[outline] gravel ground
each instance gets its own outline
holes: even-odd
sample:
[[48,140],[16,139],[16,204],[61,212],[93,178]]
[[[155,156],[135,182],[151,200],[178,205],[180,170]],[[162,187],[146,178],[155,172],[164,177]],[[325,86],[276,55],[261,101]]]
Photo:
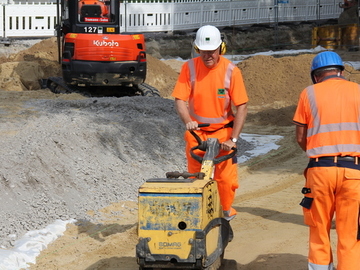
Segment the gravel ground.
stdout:
[[[175,112],[172,99],[137,97],[128,97],[120,98],[104,97],[73,100],[52,99],[30,99],[17,108],[15,115],[13,110],[0,109],[1,118],[0,129],[2,136],[0,143],[2,169],[0,173],[0,185],[2,192],[0,199],[0,215],[2,219],[0,230],[0,247],[8,247],[13,245],[15,240],[29,230],[40,229],[57,219],[67,220],[72,218],[79,219],[95,220],[96,216],[87,216],[86,211],[99,209],[114,202],[125,200],[135,201],[137,197],[137,189],[147,178],[164,177],[167,171],[186,171],[183,136],[183,126]],[[240,148],[244,151],[250,148],[244,145]]]

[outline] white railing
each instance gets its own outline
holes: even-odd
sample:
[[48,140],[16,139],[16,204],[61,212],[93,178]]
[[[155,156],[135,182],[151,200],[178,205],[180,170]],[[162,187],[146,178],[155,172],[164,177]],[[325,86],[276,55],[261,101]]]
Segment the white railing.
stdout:
[[41,37],[54,36],[54,31],[56,23],[56,5],[52,3],[40,3],[32,4],[27,3],[23,4],[12,4],[3,6],[4,10],[5,18],[3,27],[4,31],[3,37]]
[[[338,5],[339,0],[289,0],[285,1],[273,0],[234,1],[224,0],[155,0],[150,3],[138,0],[136,1],[125,1],[120,4],[120,12],[121,32],[155,32],[184,30],[194,30],[206,24],[211,24],[219,27],[249,25],[254,24],[272,24],[282,22],[312,21],[338,18],[342,10]],[[54,36],[54,28],[56,24],[56,3],[17,3],[0,0],[0,37],[47,37]],[[1,5],[1,1],[7,2]]]
[[186,30],[195,29],[205,24],[212,24],[218,26],[236,26],[254,24],[266,24],[278,22],[282,22],[311,21],[338,18],[341,11],[336,0],[289,0],[288,3],[280,3],[274,6],[274,0],[252,1],[214,1],[178,0],[165,4],[161,2],[148,4],[139,1],[130,3],[124,3],[124,7],[121,11],[121,26],[125,31],[146,32],[163,31]]

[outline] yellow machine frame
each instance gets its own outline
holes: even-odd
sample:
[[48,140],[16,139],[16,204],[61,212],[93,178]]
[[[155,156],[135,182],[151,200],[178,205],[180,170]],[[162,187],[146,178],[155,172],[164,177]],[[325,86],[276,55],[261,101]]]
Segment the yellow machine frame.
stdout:
[[[214,167],[214,157],[219,150],[219,144],[217,139],[209,139],[203,148],[212,146],[210,157],[206,154],[201,161],[202,165],[201,172],[196,174],[182,173],[177,172],[167,173],[168,178],[157,178],[147,180],[139,189],[139,219],[138,230],[139,242],[136,248],[136,256],[141,269],[215,269],[219,266],[226,246],[233,236],[230,224],[223,217],[223,212],[221,206],[216,182],[212,178]],[[181,175],[185,179],[176,179]]]

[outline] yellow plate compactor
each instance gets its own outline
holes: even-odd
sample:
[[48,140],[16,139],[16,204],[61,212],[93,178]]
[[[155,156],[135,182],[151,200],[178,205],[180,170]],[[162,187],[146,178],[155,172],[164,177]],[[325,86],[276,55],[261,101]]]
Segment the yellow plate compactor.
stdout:
[[[174,172],[167,172],[165,178],[148,179],[139,189],[139,217],[138,232],[139,240],[135,250],[140,270],[177,269],[191,269],[216,270],[220,268],[226,246],[233,239],[233,232],[229,223],[223,216],[216,181],[212,179],[214,165],[232,157],[236,155],[236,147],[229,155],[217,157],[220,150],[219,140],[212,138],[202,142],[195,132],[191,132],[200,144],[191,150],[191,155],[202,164],[200,172],[195,174]],[[197,149],[205,152],[203,158],[195,153]]]

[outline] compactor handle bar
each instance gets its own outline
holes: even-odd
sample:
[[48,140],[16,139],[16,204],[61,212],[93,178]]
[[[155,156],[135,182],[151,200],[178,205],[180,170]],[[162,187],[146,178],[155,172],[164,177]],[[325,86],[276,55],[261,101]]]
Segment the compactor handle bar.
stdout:
[[[214,165],[222,162],[235,156],[237,152],[237,148],[233,147],[231,152],[229,154],[215,158],[219,152],[220,150],[220,144],[217,138],[216,141],[209,139],[206,141],[202,141],[200,137],[192,130],[190,132],[198,142],[198,146],[193,147],[190,149],[190,153],[192,157],[200,163],[202,163],[205,156],[206,157],[210,157],[213,161]],[[202,157],[200,156],[195,154],[193,151],[197,149],[206,152],[209,154]],[[210,125],[211,124],[199,124],[198,127],[206,127]]]

